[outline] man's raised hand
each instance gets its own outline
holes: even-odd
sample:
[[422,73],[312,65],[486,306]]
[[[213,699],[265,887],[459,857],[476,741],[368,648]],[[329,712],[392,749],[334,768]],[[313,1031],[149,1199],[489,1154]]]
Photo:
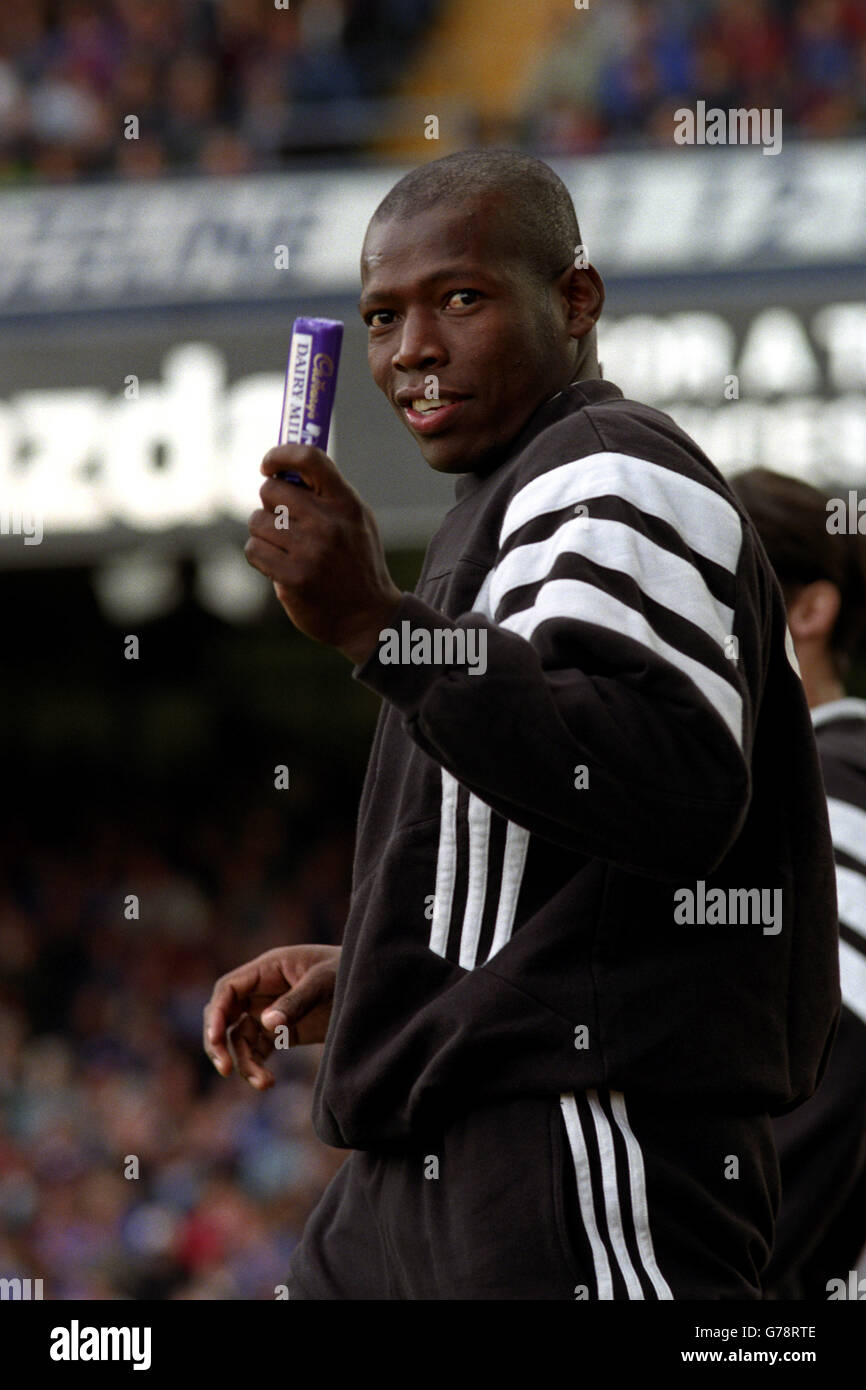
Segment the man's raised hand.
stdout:
[[[380,630],[387,626],[403,596],[390,577],[374,514],[325,453],[309,445],[287,444],[270,449],[260,466],[267,479],[259,491],[263,506],[251,515],[245,552],[248,562],[273,581],[277,597],[295,626],[310,637],[336,648],[358,665],[375,649]],[[275,475],[290,470],[302,476],[306,487],[286,482]]]

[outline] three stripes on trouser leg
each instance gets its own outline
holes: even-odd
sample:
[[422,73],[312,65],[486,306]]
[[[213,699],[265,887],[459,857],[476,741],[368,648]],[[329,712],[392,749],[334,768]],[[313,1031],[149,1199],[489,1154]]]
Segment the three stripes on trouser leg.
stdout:
[[580,1216],[591,1253],[598,1300],[612,1300],[616,1298],[673,1300],[673,1293],[658,1266],[650,1230],[643,1155],[628,1120],[623,1093],[607,1091],[609,1112],[595,1088],[582,1093],[562,1093],[560,1103],[576,1177]]

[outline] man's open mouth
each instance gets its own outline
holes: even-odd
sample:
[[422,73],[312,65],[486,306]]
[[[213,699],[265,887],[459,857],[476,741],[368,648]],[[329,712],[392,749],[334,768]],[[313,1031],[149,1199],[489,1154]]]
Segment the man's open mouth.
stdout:
[[425,435],[433,433],[451,422],[465,403],[466,398],[435,398],[429,399],[422,397],[413,398],[409,401],[401,401],[401,406],[408,422],[413,430]]

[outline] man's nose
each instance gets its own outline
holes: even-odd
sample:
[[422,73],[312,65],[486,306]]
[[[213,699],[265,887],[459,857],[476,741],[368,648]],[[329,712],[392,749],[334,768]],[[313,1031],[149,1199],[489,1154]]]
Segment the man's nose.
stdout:
[[399,343],[392,359],[392,365],[399,370],[410,371],[444,364],[447,355],[433,316],[427,313],[409,312],[405,317]]

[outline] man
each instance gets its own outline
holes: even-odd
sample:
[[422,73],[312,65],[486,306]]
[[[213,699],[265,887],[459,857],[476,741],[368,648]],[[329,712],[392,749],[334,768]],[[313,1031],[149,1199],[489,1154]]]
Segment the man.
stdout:
[[866,538],[834,524],[833,501],[801,480],[754,468],[733,478],[730,484],[752,519],[781,585],[794,646],[812,716],[827,795],[836,860],[842,1013],[829,1065],[816,1095],[805,1105],[777,1120],[775,1130],[781,1170],[782,1200],[773,1255],[765,1276],[765,1297],[783,1299],[849,1298],[849,1275],[866,1249],[866,701],[847,696],[844,682],[866,629]]
[[[808,709],[787,653],[783,601],[751,528],[717,471],[668,416],[630,401],[600,376],[595,331],[605,290],[586,260],[568,190],[543,162],[506,151],[474,151],[441,158],[402,178],[376,211],[363,242],[361,303],[373,376],[435,470],[459,475],[455,503],[430,544],[415,595],[393,586],[371,513],[315,448],[271,449],[246,555],[270,579],[295,626],[342,651],[383,702],[360,808],[352,900],[341,953],[311,946],[268,953],[219,981],[205,1015],[205,1047],[222,1075],[231,1071],[230,1027],[239,1070],[257,1088],[272,1082],[263,1064],[281,1022],[295,1042],[326,1041],[314,1098],[314,1126],[325,1143],[354,1150],[324,1194],[290,1263],[293,1299],[756,1299],[772,1239],[779,1178],[769,1116],[803,1102],[821,1078],[839,1007],[832,852]],[[287,466],[303,476],[308,492],[274,479]],[[291,528],[274,526],[278,504],[291,507]]]

